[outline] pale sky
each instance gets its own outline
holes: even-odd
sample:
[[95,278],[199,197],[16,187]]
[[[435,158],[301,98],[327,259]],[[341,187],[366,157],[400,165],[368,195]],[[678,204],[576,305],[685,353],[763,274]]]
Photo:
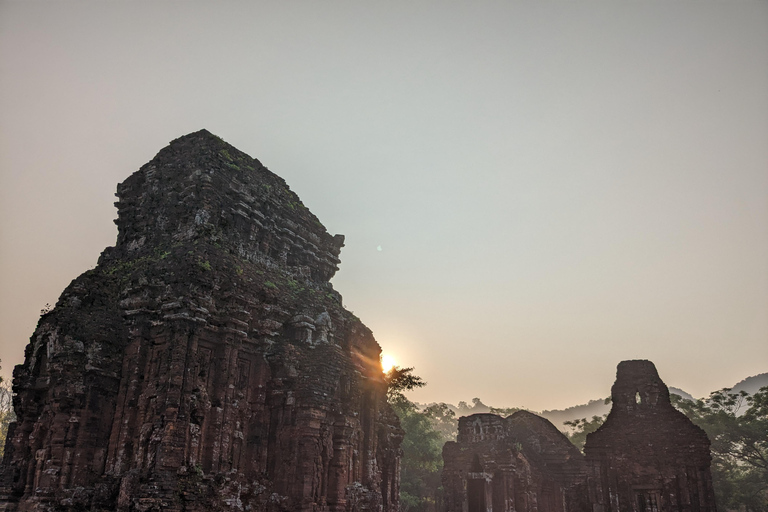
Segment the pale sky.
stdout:
[[101,250],[115,242],[115,187],[176,137],[205,128],[257,159],[283,178],[331,232],[347,236],[340,271],[333,281],[345,304],[370,327],[385,352],[429,382],[410,397],[421,402],[481,399],[490,405],[553,409],[608,396],[618,361],[636,358],[653,359],[666,382],[699,397],[768,368],[768,2],[648,1],[303,1],[248,2],[138,1],[49,2],[0,0],[0,375],[10,376],[46,302],[54,304],[67,283],[95,264]]

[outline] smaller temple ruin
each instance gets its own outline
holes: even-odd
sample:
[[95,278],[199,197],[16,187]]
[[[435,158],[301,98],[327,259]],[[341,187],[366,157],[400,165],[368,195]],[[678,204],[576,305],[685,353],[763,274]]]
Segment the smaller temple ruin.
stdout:
[[710,442],[705,432],[672,406],[668,388],[660,378],[654,365],[649,361],[622,361],[618,366],[616,380],[611,392],[612,406],[610,414],[601,428],[588,436],[585,446],[585,458],[589,466],[590,500],[596,510],[605,512],[634,511],[640,512],[677,511],[714,512],[716,508],[710,469]]
[[457,441],[446,443],[443,450],[444,466],[443,478],[447,512],[716,512],[710,470],[710,444],[706,434],[672,406],[668,390],[650,361],[622,361],[618,366],[616,381],[612,389],[612,409],[605,423],[587,438],[583,456],[550,421],[525,411],[519,411],[506,418],[492,414],[477,414],[460,418]]
[[460,418],[457,442],[447,442],[443,450],[444,463],[443,482],[446,493],[447,511],[479,512],[494,511],[534,511],[545,512],[567,510],[580,510],[571,501],[580,494],[573,491],[574,486],[579,487],[586,478],[586,467],[582,455],[558,429],[547,420],[526,411],[519,411],[506,418],[493,414],[477,414]]

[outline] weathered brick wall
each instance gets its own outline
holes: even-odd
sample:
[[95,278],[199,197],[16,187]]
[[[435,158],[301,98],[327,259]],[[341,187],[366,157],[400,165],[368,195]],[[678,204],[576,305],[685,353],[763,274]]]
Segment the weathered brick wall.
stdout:
[[612,389],[612,410],[603,426],[587,437],[584,457],[549,421],[522,410],[505,419],[491,414],[481,414],[460,418],[457,442],[446,443],[443,452],[445,466],[443,477],[448,512],[716,512],[710,470],[710,444],[705,433],[671,405],[668,390],[650,361],[624,361],[619,364],[616,382]]
[[341,298],[328,282],[338,267],[342,236],[331,236],[282,181],[256,161],[203,130],[178,139],[118,187],[118,242],[103,253],[96,268],[73,280],[51,312],[43,316],[26,350],[26,360],[14,372],[15,409],[19,419],[10,434],[0,476],[0,506],[8,510],[229,510],[234,509],[316,511],[398,510],[400,424],[385,400],[385,388],[379,364],[380,349],[369,329],[341,306]]
[[612,409],[605,423],[595,432],[587,436],[585,452],[590,471],[590,499],[605,512],[644,511],[679,511],[714,512],[716,508],[710,472],[710,443],[705,433],[671,405],[668,388],[660,378],[652,362],[643,360],[621,362],[618,366],[616,380],[612,390]]
[[515,511],[560,512],[586,511],[584,500],[579,497],[586,477],[586,468],[581,454],[556,427],[547,420],[525,411],[520,411],[506,418],[491,414],[477,414],[460,418],[457,442],[446,443],[443,450],[444,466],[443,483],[446,494],[446,507],[449,512],[511,512]]

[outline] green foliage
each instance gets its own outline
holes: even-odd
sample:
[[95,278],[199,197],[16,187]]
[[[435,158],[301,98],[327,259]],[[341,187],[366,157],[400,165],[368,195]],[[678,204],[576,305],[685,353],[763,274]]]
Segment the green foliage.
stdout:
[[198,264],[201,269],[205,271],[211,271],[212,269],[210,262],[206,260],[205,261],[201,260],[198,260]]
[[267,288],[272,289],[276,289],[278,288],[276,284],[271,281],[268,280],[264,282],[264,286]]
[[455,441],[457,433],[458,419],[455,412],[445,403],[433,404],[425,408],[422,412],[430,421],[434,430],[439,433],[442,439],[443,443],[449,441]]
[[[165,259],[172,254],[171,251],[157,247],[151,255],[147,255],[129,260],[121,260],[113,262],[111,265],[103,267],[101,271],[103,275],[112,276],[122,276],[123,281],[127,280],[130,274],[137,270],[145,268],[161,260]],[[189,250],[188,255],[194,252]]]
[[288,199],[285,204],[289,209],[293,211],[300,210],[306,210],[306,206],[296,197],[294,201],[293,199]]
[[16,420],[12,405],[12,394],[9,383],[5,382],[0,376],[0,461],[3,457],[7,433],[10,423]]
[[412,374],[413,368],[402,368],[395,366],[385,374],[385,380],[387,384],[387,400],[392,405],[406,408],[412,407],[416,406],[404,396],[403,392],[427,385],[421,378]]
[[305,290],[305,288],[301,286],[299,282],[289,277],[289,278],[286,279],[286,283],[289,290],[295,294],[301,293],[301,292]]
[[768,387],[764,387],[750,397],[746,392],[732,393],[727,388],[711,393],[708,398],[693,401],[672,395],[673,404],[706,432],[712,444],[712,476],[719,508],[730,510],[743,510],[747,512],[768,512]]
[[602,416],[594,415],[590,421],[585,418],[564,422],[564,424],[573,430],[565,435],[579,450],[583,452],[585,442],[587,435],[597,430],[604,422],[607,417],[607,414]]
[[440,487],[442,467],[442,447],[444,443],[443,438],[440,433],[434,430],[429,417],[414,407],[409,407],[402,402],[394,406],[401,420],[401,426],[405,432],[402,445],[403,455],[401,466],[401,493],[402,509],[417,511],[427,510],[434,506],[440,492]]
[[138,258],[133,260],[120,260],[107,267],[103,268],[102,273],[105,275],[109,275],[124,274],[133,271],[135,267],[143,263],[147,259],[146,255],[145,257]]
[[394,367],[384,375],[388,385],[387,395],[388,400],[399,417],[405,434],[402,445],[403,455],[401,462],[401,489],[400,494],[401,510],[418,512],[435,509],[442,494],[440,483],[443,463],[442,456],[443,435],[434,429],[431,414],[419,411],[415,404],[409,401],[402,392],[425,386],[426,383],[419,377],[412,374],[413,368],[404,368]]

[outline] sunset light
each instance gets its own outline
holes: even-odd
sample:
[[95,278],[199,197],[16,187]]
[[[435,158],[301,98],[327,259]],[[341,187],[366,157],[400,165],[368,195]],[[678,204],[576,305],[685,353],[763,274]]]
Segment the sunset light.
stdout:
[[394,358],[390,355],[382,355],[381,360],[382,369],[385,374],[391,369],[397,364]]

